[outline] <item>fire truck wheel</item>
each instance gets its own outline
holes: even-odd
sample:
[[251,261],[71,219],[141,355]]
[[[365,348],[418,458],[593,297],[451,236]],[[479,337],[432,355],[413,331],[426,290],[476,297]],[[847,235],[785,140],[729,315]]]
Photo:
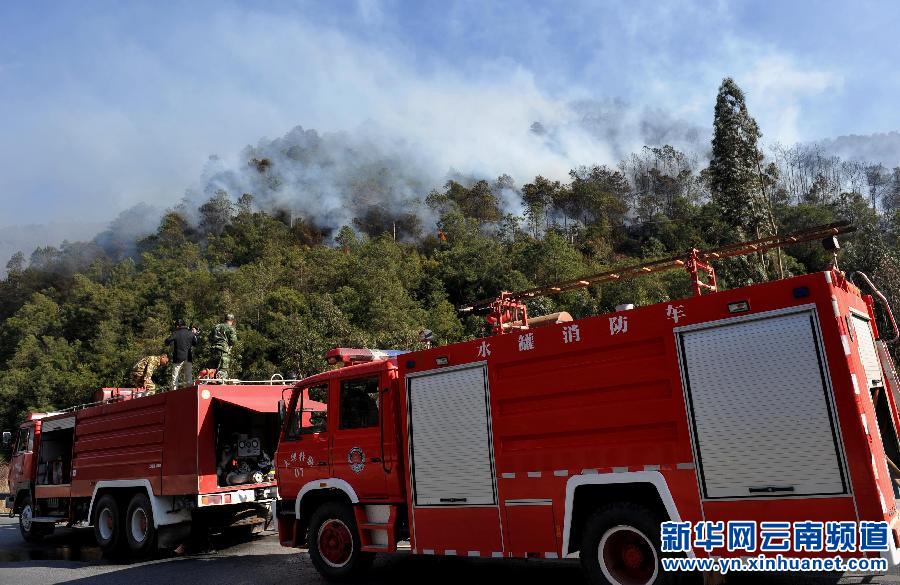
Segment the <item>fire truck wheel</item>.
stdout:
[[128,506],[125,517],[124,530],[126,540],[129,548],[134,556],[145,556],[155,552],[157,531],[154,523],[151,504],[146,494],[139,492],[133,496]]
[[53,532],[53,526],[49,524],[49,531],[47,525],[33,522],[35,515],[35,510],[30,495],[25,495],[22,500],[19,515],[19,527],[21,535],[26,542],[33,543],[37,543],[41,541],[43,537]]
[[337,582],[350,581],[368,569],[374,558],[374,554],[361,552],[361,543],[352,509],[347,505],[336,502],[328,502],[319,507],[312,515],[309,531],[309,555],[315,567],[326,580]]
[[118,504],[112,494],[104,494],[97,502],[93,525],[95,538],[103,553],[111,557],[120,551],[123,542],[121,517]]
[[587,521],[583,531],[580,554],[581,563],[590,584],[598,585],[670,585],[678,582],[676,574],[664,572],[661,567],[660,558],[659,521],[654,513],[642,506],[630,503],[615,503],[597,510]]

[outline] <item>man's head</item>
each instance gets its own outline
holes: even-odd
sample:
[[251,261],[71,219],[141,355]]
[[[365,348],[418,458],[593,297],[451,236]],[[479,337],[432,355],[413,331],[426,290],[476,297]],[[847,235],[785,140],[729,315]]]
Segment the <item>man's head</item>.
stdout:
[[163,354],[159,356],[159,360],[161,365],[167,365],[169,361],[169,357],[165,354]]
[[185,321],[182,319],[178,319],[176,322],[176,328],[184,328],[185,326]]
[[235,321],[235,317],[234,315],[229,313],[225,317],[225,322],[230,325],[233,325]]

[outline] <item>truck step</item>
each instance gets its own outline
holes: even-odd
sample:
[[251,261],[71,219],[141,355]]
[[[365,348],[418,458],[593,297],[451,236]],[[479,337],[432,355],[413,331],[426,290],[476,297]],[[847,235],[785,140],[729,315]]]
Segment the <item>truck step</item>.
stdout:
[[394,539],[395,528],[397,519],[397,507],[393,505],[361,505],[354,509],[361,540],[362,550],[369,552],[396,552],[396,543]]
[[39,523],[50,523],[54,524],[61,521],[63,521],[66,519],[64,517],[54,516],[38,516],[32,518],[32,522]]

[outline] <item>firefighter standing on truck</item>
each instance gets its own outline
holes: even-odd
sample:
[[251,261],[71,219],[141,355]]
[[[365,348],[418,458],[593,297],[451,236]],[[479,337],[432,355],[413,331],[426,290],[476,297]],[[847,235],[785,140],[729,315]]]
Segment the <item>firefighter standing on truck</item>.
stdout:
[[198,341],[196,328],[188,329],[183,320],[179,319],[176,324],[176,329],[165,341],[166,345],[172,345],[173,365],[171,375],[171,389],[178,389],[180,380],[187,386],[192,380],[193,347],[197,345]]
[[211,342],[214,358],[214,363],[216,363],[216,378],[220,380],[228,379],[229,372],[231,364],[231,353],[237,341],[236,329],[234,328],[235,318],[233,314],[227,314],[224,322],[216,325],[211,334]]
[[131,382],[133,387],[145,390],[149,394],[155,393],[156,387],[152,379],[153,372],[160,366],[165,366],[169,361],[168,356],[164,354],[147,356],[138,361],[131,370]]

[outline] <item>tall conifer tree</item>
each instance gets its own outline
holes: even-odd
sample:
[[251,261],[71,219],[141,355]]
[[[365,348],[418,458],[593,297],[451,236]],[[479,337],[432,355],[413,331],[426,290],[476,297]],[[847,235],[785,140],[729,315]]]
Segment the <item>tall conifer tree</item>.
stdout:
[[735,240],[764,235],[767,216],[767,209],[761,189],[758,164],[760,156],[757,143],[761,135],[757,123],[748,111],[743,92],[731,78],[725,78],[720,86],[715,107],[714,132],[712,143],[712,157],[709,168],[712,197],[726,223],[736,229],[733,233]]

